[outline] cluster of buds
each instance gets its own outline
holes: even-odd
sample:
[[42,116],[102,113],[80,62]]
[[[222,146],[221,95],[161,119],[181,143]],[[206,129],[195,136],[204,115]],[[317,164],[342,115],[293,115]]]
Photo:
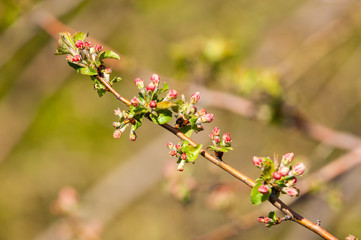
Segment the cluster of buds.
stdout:
[[131,129],[130,131],[129,138],[131,141],[135,141],[136,139],[136,135],[135,130],[137,126],[138,121],[130,116],[128,111],[122,110],[119,109],[119,108],[114,110],[114,116],[115,114],[118,118],[119,116],[119,120],[115,122],[113,122],[113,127],[115,127],[116,128],[114,132],[113,133],[113,137],[117,139],[120,138],[121,135],[129,125],[131,125]]
[[[305,166],[303,163],[299,163],[292,166],[291,163],[294,157],[294,153],[288,153],[283,155],[279,164],[277,154],[275,154],[273,162],[269,157],[258,157],[254,156],[252,160],[255,166],[261,169],[262,173],[261,177],[257,179],[255,187],[258,193],[268,196],[273,191],[277,196],[281,193],[286,194],[292,197],[299,196],[299,190],[294,186],[297,181],[297,177],[303,174],[305,170]],[[266,200],[268,198],[262,198],[262,201]],[[253,197],[256,197],[257,193],[253,193],[256,195]]]
[[178,166],[177,167],[177,171],[182,171],[184,170],[184,166],[188,159],[188,157],[186,153],[182,151],[181,144],[178,144],[174,145],[173,143],[169,142],[167,144],[167,148],[170,149],[170,153],[169,151],[170,156],[178,158],[177,159]]
[[150,112],[154,112],[153,110],[157,108],[159,102],[163,102],[166,103],[165,106],[171,106],[171,105],[170,101],[176,99],[178,94],[176,90],[170,90],[164,99],[159,99],[159,94],[166,91],[168,87],[165,83],[162,88],[159,87],[160,79],[159,75],[155,74],[151,75],[151,80],[147,86],[145,86],[144,81],[140,78],[136,78],[134,82],[137,87],[140,91],[139,96],[137,97],[132,98],[131,101],[132,106],[136,107],[141,106],[145,108]]
[[220,129],[217,127],[215,127],[211,133],[209,135],[210,139],[211,138],[213,145],[209,146],[208,149],[210,149],[214,151],[217,158],[219,158],[221,161],[224,153],[234,149],[231,146],[232,139],[228,133],[223,134],[222,139],[220,136]]
[[269,211],[268,217],[259,216],[258,221],[260,223],[264,223],[266,227],[270,228],[271,226],[276,225],[280,223],[283,221],[288,219],[287,217],[283,218],[278,218],[275,213],[276,212],[271,211],[270,213]]
[[190,124],[192,130],[196,132],[202,131],[203,129],[202,123],[210,123],[214,120],[214,115],[211,113],[207,113],[207,111],[203,108],[198,111],[195,105],[200,99],[200,92],[195,92],[191,97],[189,103],[185,98],[183,94],[181,100],[176,102],[177,104],[176,110],[177,108],[176,116],[177,118],[175,127],[177,128],[181,128],[186,126]]

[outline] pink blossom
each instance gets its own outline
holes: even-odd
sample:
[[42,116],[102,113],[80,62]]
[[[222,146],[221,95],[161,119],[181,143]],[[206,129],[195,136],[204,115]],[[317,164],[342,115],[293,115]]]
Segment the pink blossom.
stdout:
[[166,96],[170,99],[174,99],[177,98],[177,94],[178,94],[176,90],[171,90],[168,94],[168,96]]
[[116,139],[120,138],[120,137],[122,133],[123,132],[119,129],[116,129],[113,133],[113,137]]
[[80,40],[78,40],[75,42],[75,46],[80,49],[83,49],[84,47],[84,42]]
[[299,190],[293,187],[289,187],[285,189],[282,190],[284,191],[290,196],[292,197],[300,195],[299,194]]
[[254,156],[252,160],[255,166],[260,167],[263,165],[263,159],[258,157]]
[[147,91],[149,91],[153,92],[155,90],[156,86],[153,82],[150,82],[146,88]]
[[144,81],[140,78],[136,78],[135,80],[135,84],[138,88],[139,89],[143,89],[144,87]]
[[213,132],[214,135],[218,136],[220,133],[220,129],[217,127],[215,127],[212,132]]
[[154,100],[155,101],[151,101],[149,104],[149,107],[152,108],[156,108],[157,104],[158,103]]
[[290,168],[285,166],[281,165],[279,168],[278,172],[283,176],[287,176],[290,170]]
[[262,185],[258,188],[258,192],[262,193],[263,194],[267,194],[269,191],[269,189],[267,185]]
[[266,224],[270,222],[271,219],[267,217],[264,218],[264,223]]
[[114,128],[119,127],[120,127],[121,123],[120,125],[120,122],[113,122],[113,127],[116,127]]
[[285,184],[288,186],[292,186],[297,182],[297,178],[294,178],[290,180]]
[[282,178],[282,174],[279,172],[273,172],[273,178],[277,180],[281,179]]
[[209,113],[210,114],[206,114],[202,116],[201,117],[201,122],[204,123],[208,123],[212,122],[214,118],[213,114]]
[[198,115],[201,116],[205,115],[207,113],[206,109],[203,108],[198,111]]
[[178,150],[181,150],[181,146],[182,145],[178,144],[176,146],[175,144],[175,148]]
[[160,79],[159,75],[155,74],[154,73],[151,77],[151,80],[157,87],[160,81]]
[[104,71],[105,74],[110,74],[112,71],[113,70],[109,67],[107,67]]
[[72,59],[73,62],[80,62],[81,60],[81,56],[79,55],[74,55]]
[[94,47],[95,51],[100,52],[102,49],[103,48],[100,44],[96,44]]
[[294,157],[294,153],[292,152],[290,153],[288,153],[282,156],[282,158],[281,162],[285,165],[286,165],[292,162],[292,161]]
[[298,176],[303,174],[306,168],[304,164],[303,163],[299,163],[295,165],[292,169],[292,171],[293,175]]
[[209,136],[213,141],[215,136],[214,134],[215,133],[210,133]]
[[184,153],[181,155],[181,159],[183,160],[186,160],[187,159],[187,155],[188,154]]
[[167,144],[167,148],[172,149],[174,147],[173,143],[169,142]]
[[194,93],[191,97],[191,100],[190,100],[192,104],[194,104],[198,102],[200,98],[200,92],[198,92]]
[[170,156],[176,156],[177,153],[176,150],[172,150],[169,152]]
[[131,131],[129,137],[130,140],[134,142],[136,139],[137,138],[136,135],[134,131]]
[[90,46],[90,42],[86,42],[88,41],[84,42],[85,49],[86,48],[88,48],[89,49],[91,45]]
[[230,133],[225,133],[222,138],[222,140],[223,140],[225,144],[227,144],[231,143],[232,140],[229,134]]
[[115,115],[121,118],[122,116],[122,112],[119,108],[114,110],[114,115]]
[[132,98],[130,102],[131,102],[131,103],[134,107],[138,106],[139,102],[139,100],[135,97],[133,98]]
[[258,220],[259,223],[263,223],[264,221],[264,217],[259,217]]

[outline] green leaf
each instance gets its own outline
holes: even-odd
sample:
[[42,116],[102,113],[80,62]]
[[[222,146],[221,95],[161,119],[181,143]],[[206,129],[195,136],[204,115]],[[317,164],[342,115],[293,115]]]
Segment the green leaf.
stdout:
[[83,67],[71,62],[67,62],[69,65],[70,66],[77,71],[80,71],[81,67],[82,69]]
[[107,51],[101,52],[101,54],[99,56],[99,60],[102,61],[104,59],[110,59],[108,58],[120,60],[120,56],[114,52],[109,50]]
[[104,89],[97,89],[97,92],[100,98],[101,97],[106,93],[106,90]]
[[162,93],[168,90],[168,86],[167,83],[164,82],[163,84],[163,88],[160,89],[159,92]]
[[122,80],[120,77],[114,77],[110,82],[111,85],[113,85],[113,84],[118,82]]
[[251,195],[251,203],[254,205],[258,205],[262,203],[262,202],[267,200],[268,199],[271,192],[271,189],[267,194],[263,194],[258,191],[258,188],[264,183],[261,181],[257,182],[256,182],[255,186],[252,188]]
[[166,109],[159,109],[156,111],[158,115],[159,116],[154,116],[152,113],[150,116],[153,121],[154,122],[158,124],[164,124],[168,122],[172,119],[172,112],[170,110]]
[[[202,149],[203,145],[201,144],[199,144],[195,147],[189,145],[183,146],[182,144],[182,151],[186,153],[187,155],[187,162],[194,162],[197,158],[199,154]],[[189,143],[186,141],[185,141],[185,142]]]
[[71,52],[69,49],[73,47],[74,49],[75,47],[75,45],[72,38],[71,34],[67,32],[61,32],[63,33],[59,33],[59,37],[56,50],[56,55],[60,55],[71,54]]
[[82,74],[83,75],[89,75],[91,76],[96,75],[98,74],[96,70],[96,69],[93,68],[89,66],[88,67],[84,67],[77,69],[78,73]]
[[157,103],[157,108],[164,109],[171,107],[176,106],[174,103],[167,101],[164,101]]
[[265,179],[269,179],[273,178],[274,166],[274,164],[272,160],[268,158],[264,158],[263,165],[264,163],[264,167],[263,174],[262,174]]
[[88,35],[88,33],[80,32],[76,32],[76,34],[75,32],[73,36],[74,42],[74,43],[79,40],[82,41],[86,40],[85,39]]
[[193,132],[193,128],[192,130],[191,126],[188,125],[183,127],[179,130],[187,136],[187,137],[191,137],[191,136]]

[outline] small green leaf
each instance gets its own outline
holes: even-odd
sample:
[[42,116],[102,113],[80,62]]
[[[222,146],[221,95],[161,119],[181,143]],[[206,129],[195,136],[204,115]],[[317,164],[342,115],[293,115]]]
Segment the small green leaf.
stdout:
[[272,212],[269,212],[268,217],[273,220],[274,223],[277,223],[278,221],[276,214],[274,211],[270,211]]
[[263,174],[262,174],[265,179],[269,179],[273,178],[274,166],[274,164],[272,160],[268,158],[264,158],[263,165],[264,163],[264,167]]
[[118,82],[122,80],[120,77],[114,77],[110,82],[111,85],[113,85],[113,84]]
[[171,107],[176,106],[174,103],[167,101],[164,101],[157,103],[157,108],[164,109]]
[[262,203],[262,202],[267,200],[268,199],[271,192],[271,189],[267,194],[263,194],[258,191],[258,188],[264,183],[261,181],[257,182],[256,182],[255,186],[252,188],[251,195],[251,203],[254,205],[258,205]]
[[79,40],[82,41],[86,40],[85,39],[88,35],[88,33],[80,32],[76,32],[76,34],[75,32],[73,36],[74,42],[74,43]]
[[187,137],[191,137],[191,136],[193,132],[193,130],[192,130],[190,125],[188,125],[183,127],[179,130],[187,136]]
[[106,90],[104,89],[97,89],[97,92],[100,98],[101,97],[106,93]]
[[195,147],[189,145],[183,146],[182,144],[182,151],[186,153],[187,155],[187,162],[194,162],[197,158],[199,154],[202,149],[203,145],[201,144],[199,144]]
[[158,116],[150,115],[150,116],[153,121],[154,122],[158,124],[164,124],[168,122],[172,119],[172,112],[167,109],[159,109],[155,111],[157,112]]
[[162,93],[168,90],[168,86],[167,83],[164,82],[163,84],[163,88],[158,91],[161,93]]
[[96,75],[98,74],[96,70],[96,69],[93,68],[89,66],[87,67],[80,68],[77,70],[80,74],[85,75],[89,75],[91,76]]
[[109,50],[107,51],[102,52],[99,56],[99,60],[102,61],[104,59],[110,59],[108,58],[120,60],[120,56],[114,52]]

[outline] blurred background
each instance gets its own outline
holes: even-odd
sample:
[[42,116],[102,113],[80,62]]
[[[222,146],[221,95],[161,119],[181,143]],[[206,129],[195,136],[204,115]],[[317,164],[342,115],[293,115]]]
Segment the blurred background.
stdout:
[[[269,230],[257,222],[257,217],[274,210],[268,202],[262,207],[252,206],[249,199],[250,189],[204,159],[199,157],[195,165],[187,165],[182,173],[176,171],[176,166],[166,147],[167,141],[178,142],[173,135],[147,122],[137,131],[138,140],[131,143],[125,133],[119,140],[112,137],[114,116],[112,110],[122,106],[110,93],[99,99],[89,78],[78,74],[67,66],[64,56],[55,56],[56,34],[61,31],[78,31],[89,32],[92,43],[100,42],[123,56],[120,62],[110,61],[114,74],[124,79],[114,87],[129,100],[137,93],[133,81],[138,76],[149,82],[152,73],[156,73],[174,89],[188,97],[197,90],[201,91],[200,106],[215,114],[215,120],[194,137],[198,143],[211,144],[208,135],[215,125],[232,136],[234,150],[223,157],[225,161],[255,180],[260,174],[251,162],[252,156],[272,156],[275,151],[282,155],[288,152],[295,152],[295,162],[305,162],[308,171],[303,178],[312,180],[299,183],[301,192],[308,193],[291,203],[294,210],[314,222],[320,220],[323,227],[341,239],[350,234],[361,236],[361,187],[360,178],[361,146],[360,75],[361,53],[361,3],[355,0],[314,0],[302,1],[276,0],[269,2],[256,0],[210,1],[121,0],[117,1],[69,0],[0,0],[0,41],[2,48],[0,58],[0,240],[32,239],[232,239],[320,239],[317,235],[297,224],[286,222]],[[57,214],[56,204],[62,199],[72,206],[77,195],[76,218]]]

